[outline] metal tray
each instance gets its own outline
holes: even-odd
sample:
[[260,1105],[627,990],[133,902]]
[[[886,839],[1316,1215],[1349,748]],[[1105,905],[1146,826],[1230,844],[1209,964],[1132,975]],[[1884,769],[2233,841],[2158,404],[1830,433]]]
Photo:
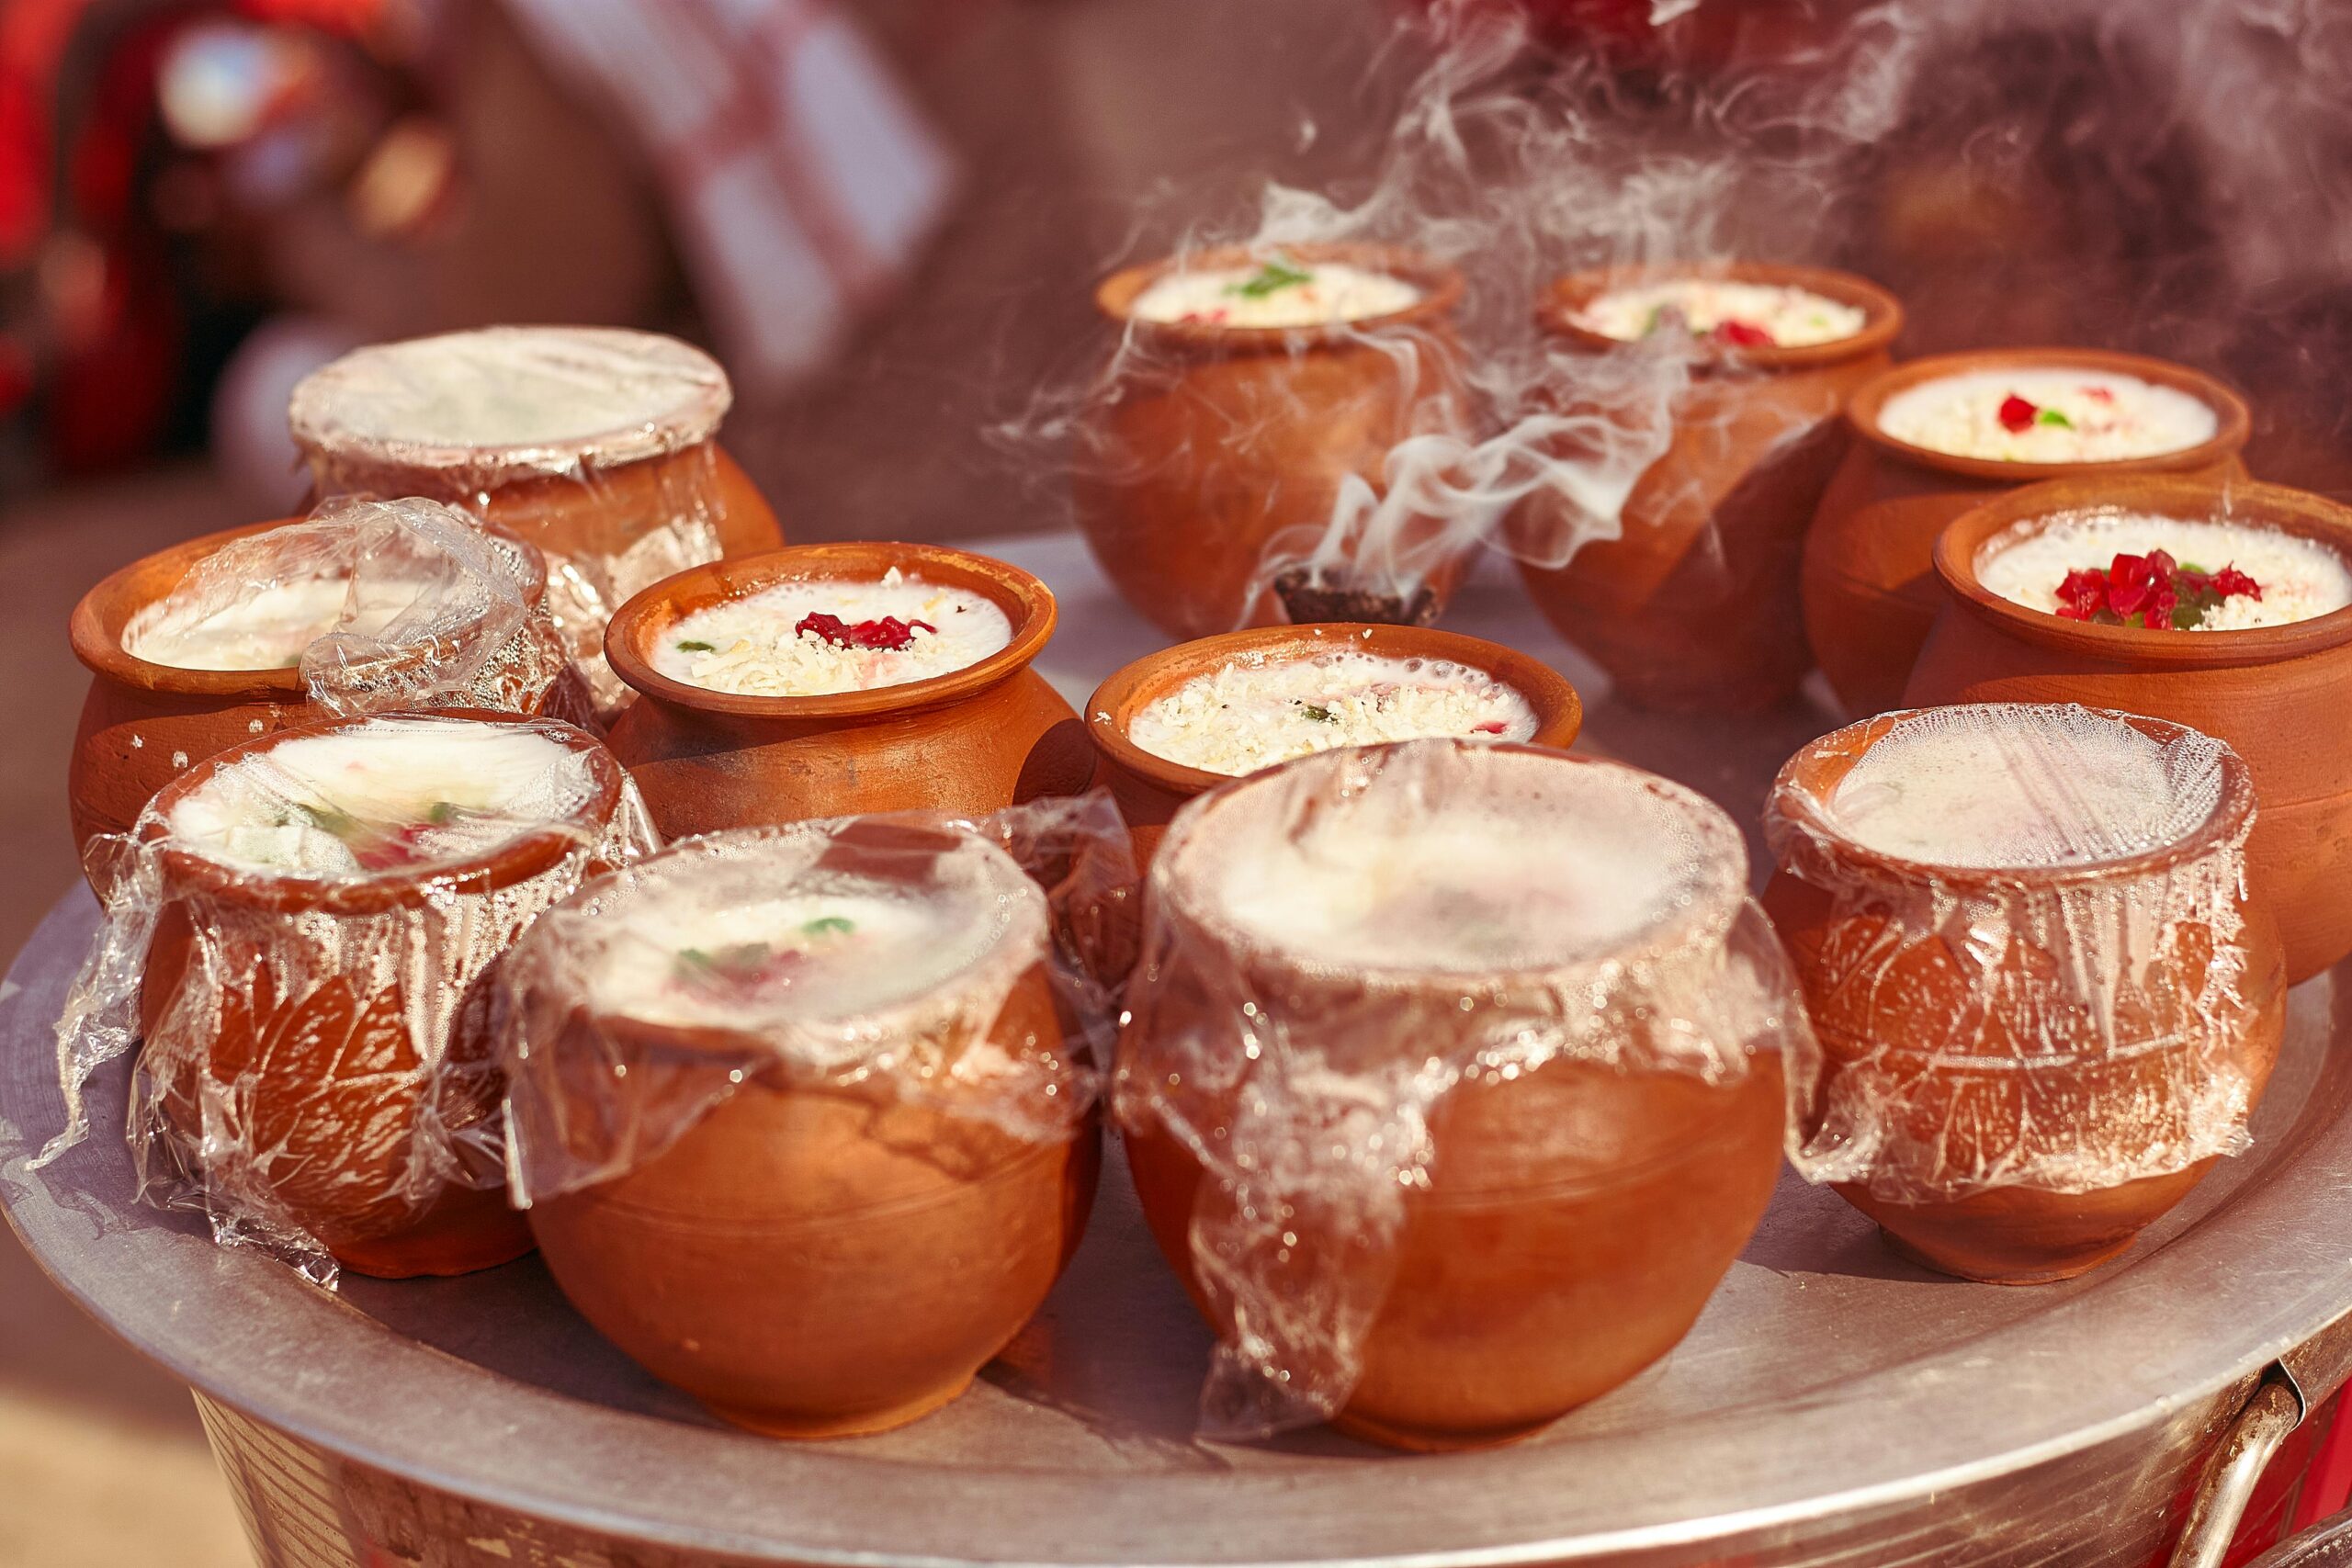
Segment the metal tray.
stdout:
[[[261,1257],[215,1248],[194,1220],[134,1207],[120,1140],[101,1135],[39,1175],[24,1161],[61,1122],[49,1030],[96,915],[79,890],[56,906],[0,987],[0,1200],[40,1265],[94,1315],[194,1386],[269,1563],[567,1564],[627,1568],[693,1562],[933,1566],[978,1562],[1463,1565],[1572,1561],[1653,1564],[2146,1563],[2181,1522],[2216,1436],[2266,1398],[2298,1419],[2343,1383],[2352,1354],[2352,986],[2342,973],[2300,987],[2251,1155],[2224,1163],[2126,1259],[2084,1280],[2025,1290],[1960,1284],[1898,1261],[1842,1201],[1786,1176],[1761,1228],[1686,1341],[1658,1365],[1521,1446],[1449,1457],[1388,1455],[1319,1431],[1258,1447],[1201,1445],[1189,1433],[1209,1342],[1149,1242],[1115,1163],[1082,1250],[1041,1315],[965,1398],[933,1418],[880,1438],[797,1447],[726,1430],[608,1348],[569,1309],[535,1260],[451,1281],[349,1281],[335,1297]],[[1688,779],[1750,818],[1774,763],[1829,721],[1815,710],[1694,728],[1622,714],[1600,703],[1591,727],[1611,750]],[[1001,547],[1062,589],[1066,627],[1048,673],[1077,689],[1153,640],[1101,588],[1069,540]],[[1518,642],[1599,685],[1506,588],[1476,589],[1448,624]],[[121,1066],[97,1085],[98,1125],[119,1124]]]

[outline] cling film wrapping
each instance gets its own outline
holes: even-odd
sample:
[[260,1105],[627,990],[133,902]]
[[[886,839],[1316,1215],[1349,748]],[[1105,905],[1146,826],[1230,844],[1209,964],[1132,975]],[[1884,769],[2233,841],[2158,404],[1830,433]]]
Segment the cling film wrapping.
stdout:
[[258,1244],[332,1286],[340,1258],[396,1258],[421,1227],[462,1223],[494,1229],[503,1213],[498,1074],[489,1041],[485,976],[536,918],[595,872],[639,858],[654,844],[650,821],[620,767],[587,735],[561,723],[448,714],[346,718],[282,732],[203,764],[160,793],[130,834],[101,838],[91,859],[106,917],[58,1026],[59,1064],[72,1118],[44,1161],[86,1134],[82,1087],[99,1066],[138,1046],[127,1133],[145,1201],[205,1213],[220,1242]]
[[[1230,784],[1186,807],[1149,869],[1142,952],[1129,991],[1113,1102],[1150,1212],[1171,1147],[1200,1173],[1184,1231],[1160,1240],[1183,1258],[1222,1334],[1201,1408],[1204,1435],[1250,1438],[1329,1417],[1351,1402],[1399,1267],[1400,1237],[1417,1203],[1468,1198],[1507,1204],[1545,1188],[1605,1192],[1645,1156],[1610,1122],[1658,1089],[1699,1107],[1763,1097],[1737,1180],[1753,1204],[1719,1259],[1726,1269],[1770,1190],[1784,1108],[1780,1078],[1808,1082],[1813,1046],[1770,925],[1747,894],[1744,846],[1729,818],[1689,791],[1634,769],[1518,746],[1433,740],[1322,753]],[[1719,1153],[1706,1120],[1657,1132],[1656,1159],[1709,1158]]]
[[2077,1194],[2176,1173],[2248,1146],[2247,1122],[2277,1050],[2283,986],[2275,938],[2245,901],[2245,847],[2254,803],[2245,767],[2222,742],[2182,727],[2072,705],[1982,705],[1884,715],[1819,740],[1782,771],[1767,814],[1767,835],[1783,875],[1769,897],[1801,975],[1826,1066],[1793,1132],[1792,1159],[1811,1180],[1856,1184],[1888,1203],[1947,1202],[2013,1187]]
[[887,1120],[891,1106],[917,1106],[980,1129],[972,1147],[1005,1153],[1076,1137],[1091,1114],[1107,1047],[1136,880],[1125,829],[1106,793],[1021,805],[981,818],[903,812],[732,829],[687,840],[593,885],[543,917],[505,964],[498,990],[497,1033],[507,1078],[510,1190],[526,1205],[622,1177],[668,1152],[721,1102],[738,1094],[813,1092],[866,1102]]

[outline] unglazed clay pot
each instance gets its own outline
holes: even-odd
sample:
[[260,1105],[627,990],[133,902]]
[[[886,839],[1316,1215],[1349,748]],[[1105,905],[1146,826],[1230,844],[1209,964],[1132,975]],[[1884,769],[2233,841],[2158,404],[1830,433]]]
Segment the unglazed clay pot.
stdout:
[[[1747,904],[1743,851],[1736,827],[1696,797],[1622,765],[1510,744],[1482,746],[1451,740],[1326,752],[1228,783],[1187,807],[1163,841],[1149,877],[1149,933],[1128,998],[1115,1105],[1146,1220],[1228,1355],[1264,1359],[1253,1375],[1285,1399],[1312,1393],[1339,1429],[1396,1448],[1446,1450],[1515,1440],[1629,1378],[1677,1343],[1692,1323],[1762,1216],[1778,1175],[1785,1114],[1778,1049],[1758,1049],[1795,1000],[1762,917]],[[1400,781],[1433,811],[1473,799],[1540,802],[1579,771],[1604,769],[1687,830],[1674,850],[1699,869],[1634,934],[1555,968],[1457,966],[1442,932],[1424,945],[1400,934],[1397,962],[1357,963],[1257,932],[1204,879],[1204,863],[1254,863],[1260,840],[1219,823],[1227,813],[1258,816],[1288,835],[1323,832],[1335,814]],[[1498,827],[1500,853],[1544,866],[1544,850]],[[1347,840],[1373,854],[1416,829],[1359,835],[1351,817]],[[1238,1314],[1262,1337],[1262,1350],[1232,1350]],[[1450,888],[1442,903],[1467,922],[1510,918],[1466,909]],[[1379,886],[1408,892],[1419,879],[1391,868]],[[1319,841],[1309,852],[1327,866],[1341,846]]]
[[1275,665],[1345,650],[1385,658],[1442,660],[1476,670],[1517,690],[1535,711],[1538,725],[1530,743],[1562,750],[1575,743],[1583,714],[1578,694],[1565,678],[1532,656],[1476,637],[1430,628],[1329,623],[1303,626],[1255,628],[1196,639],[1137,660],[1111,675],[1086,705],[1089,732],[1103,761],[1102,775],[1129,829],[1138,872],[1148,872],[1152,854],[1178,808],[1199,795],[1230,781],[1224,775],[1173,761],[1138,747],[1127,728],[1138,712],[1187,682],[1234,664]]
[[2247,856],[2254,891],[2278,922],[2290,983],[2309,978],[2352,953],[2352,728],[2344,721],[2345,693],[2352,688],[2352,608],[2281,626],[2232,631],[2168,631],[2075,622],[2026,608],[1987,591],[1976,578],[1976,554],[1995,536],[2036,519],[2092,507],[2277,528],[2325,544],[2352,562],[2352,508],[2304,492],[2254,482],[2143,476],[2065,480],[2018,490],[1988,502],[1948,526],[1936,547],[1936,570],[1948,598],[1904,694],[1908,705],[1990,701],[2080,702],[2170,719],[2226,741],[2252,773],[2259,806]]
[[[1904,318],[1896,299],[1865,279],[1826,269],[1748,263],[1703,269],[1706,276],[1807,290],[1864,310],[1864,324],[1854,336],[1816,345],[1696,349],[1690,386],[1675,407],[1672,444],[1637,481],[1623,508],[1621,537],[1584,544],[1562,568],[1521,564],[1531,596],[1555,627],[1601,665],[1629,701],[1667,711],[1742,711],[1771,705],[1792,695],[1811,665],[1801,623],[1798,581],[1804,532],[1846,446],[1837,416],[1852,391],[1885,367]],[[1701,268],[1664,266],[1606,269],[1566,276],[1552,283],[1538,315],[1546,333],[1582,353],[1625,353],[1632,346],[1577,324],[1575,313],[1610,289],[1700,273]],[[1539,539],[1568,528],[1561,500],[1546,491],[1524,502],[1512,528],[1523,538]]]
[[[78,855],[96,834],[127,832],[160,787],[228,747],[329,716],[310,696],[298,668],[253,671],[198,671],[153,663],[130,655],[122,645],[126,630],[140,612],[169,594],[198,564],[228,544],[300,520],[286,519],[224,530],[144,557],[106,577],[80,599],[68,623],[74,654],[93,674],[69,761],[69,811]],[[532,614],[502,653],[489,660],[477,696],[495,709],[576,720],[588,716],[585,693],[568,678],[536,693],[514,682],[517,669],[540,668],[561,654],[555,629],[545,615],[546,566],[538,552],[510,538],[526,570]]]
[[[2064,479],[2121,480],[2150,474],[2222,479],[2245,474],[2239,457],[2251,431],[2250,411],[2235,392],[2211,376],[2159,359],[2084,349],[1990,349],[1915,360],[1879,376],[1855,393],[1846,412],[1851,442],[1806,534],[1803,574],[1805,629],[1819,664],[1848,711],[1860,716],[1894,707],[1944,598],[1933,569],[1934,544],[1947,525],[1971,509],[2028,484]],[[2009,367],[2039,369],[2052,365],[2122,374],[2190,393],[2211,406],[2219,423],[2213,438],[2197,446],[2152,457],[2077,464],[2024,464],[1942,454],[1894,439],[1879,428],[1878,415],[1889,399],[1912,387],[1950,376]]]
[[[2284,1020],[2286,976],[2275,925],[2243,892],[2227,845],[2255,811],[2255,787],[2245,762],[2223,750],[2218,798],[2202,822],[2153,851],[2074,863],[1980,868],[1923,863],[1873,851],[1839,831],[1822,806],[1872,747],[1916,713],[1894,713],[1847,728],[1809,745],[1784,767],[1768,811],[1768,833],[1782,863],[1764,899],[1798,972],[1826,1067],[1797,1134],[1812,1141],[1797,1159],[1807,1169],[1825,1118],[1836,1113],[1838,1142],[1871,1148],[1868,1170],[1836,1190],[1881,1226],[1894,1249],[1939,1271],[1990,1283],[2028,1284],[2074,1278],[2112,1258],[2188,1193],[2250,1116],[2275,1066]],[[2188,733],[2165,721],[2094,710],[2165,745]],[[2120,960],[2107,944],[2128,929],[2144,940]],[[2243,964],[2234,980],[2218,978],[2225,962]]]
[[[686,1391],[729,1421],[775,1437],[820,1439],[881,1431],[918,1418],[953,1401],[1035,1313],[1080,1241],[1101,1168],[1099,1123],[1090,1117],[1062,1141],[1029,1142],[972,1115],[866,1090],[807,1086],[778,1067],[751,1077],[658,1156],[616,1179],[533,1203],[529,1224],[563,1292],[599,1331],[661,1379]],[[678,1078],[723,1077],[746,1054],[722,1037],[605,1021],[599,1028],[633,1037],[633,1070]],[[1009,998],[990,1037],[1012,1051],[1053,1051],[1060,1036],[1045,976],[1035,971]]]
[[[615,724],[609,742],[634,776],[662,834],[671,838],[746,825],[917,807],[983,813],[1039,796],[1080,793],[1095,769],[1092,750],[1078,716],[1030,664],[1053,635],[1057,611],[1051,592],[1031,575],[992,558],[937,547],[887,543],[841,543],[801,547],[698,567],[655,584],[622,606],[607,631],[606,652],[615,671],[641,695]],[[958,671],[905,684],[819,696],[756,696],[719,693],[671,679],[654,670],[648,650],[682,618],[700,609],[797,578],[877,581],[894,568],[915,579],[970,590],[997,603],[1012,625],[1009,647]]]
[[[363,716],[282,729],[220,753],[165,784],[141,837],[156,849],[164,908],[149,953],[140,1002],[144,1043],[141,1066],[166,1127],[186,1146],[204,1148],[208,1180],[236,1209],[279,1213],[354,1271],[383,1278],[458,1274],[503,1263],[531,1249],[526,1224],[505,1201],[494,1150],[481,1154],[472,1186],[434,1173],[495,1115],[503,1088],[487,1027],[485,976],[530,920],[607,863],[604,852],[622,829],[624,772],[594,737],[564,724],[532,722],[584,763],[588,797],[570,819],[503,842],[473,861],[328,879],[227,865],[171,843],[168,816],[220,770],[293,740],[386,722]],[[447,1030],[437,1062],[420,1051],[416,1031]],[[449,709],[424,716],[493,724],[522,722]],[[217,1102],[233,1106],[233,1128],[225,1133]]]
[[[1163,631],[1185,638],[1287,620],[1428,621],[1436,617],[1459,577],[1461,556],[1434,518],[1406,519],[1387,551],[1364,554],[1359,572],[1294,594],[1288,610],[1274,585],[1281,567],[1312,553],[1351,479],[1380,491],[1390,450],[1413,434],[1467,434],[1472,422],[1451,314],[1464,292],[1460,274],[1411,253],[1368,245],[1295,245],[1282,253],[1303,261],[1347,263],[1414,283],[1422,297],[1402,311],[1328,327],[1256,328],[1136,321],[1134,302],[1171,267],[1204,270],[1250,265],[1261,254],[1238,248],[1204,251],[1117,272],[1098,288],[1096,304],[1122,331],[1102,397],[1079,432],[1074,484],[1079,522],[1100,565],[1128,603]],[[1269,561],[1268,547],[1280,537],[1281,560]]]

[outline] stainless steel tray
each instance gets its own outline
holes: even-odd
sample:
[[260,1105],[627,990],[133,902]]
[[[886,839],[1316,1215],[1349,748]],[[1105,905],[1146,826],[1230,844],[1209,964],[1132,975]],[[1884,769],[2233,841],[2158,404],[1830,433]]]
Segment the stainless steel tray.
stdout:
[[[37,1176],[24,1162],[62,1120],[48,1032],[96,914],[78,890],[55,908],[0,987],[0,1200],[42,1267],[103,1323],[195,1386],[270,1563],[551,1563],[630,1568],[695,1562],[929,1565],[986,1562],[1484,1564],[1564,1561],[1655,1563],[2146,1563],[2180,1520],[2213,1439],[2258,1393],[2300,1414],[2344,1382],[2352,1333],[2352,986],[2342,973],[2299,988],[2252,1155],[2227,1162],[2122,1262],[2084,1280],[2022,1291],[1962,1284],[1906,1266],[1837,1197],[1786,1178],[1760,1230],[1688,1339],[1662,1363],[1523,1446],[1444,1458],[1389,1456],[1320,1431],[1255,1448],[1197,1445],[1189,1435],[1208,1340],[1148,1240],[1121,1170],[1111,1170],[1084,1248],[1042,1314],[967,1397],[934,1417],[883,1438],[784,1446],[723,1429],[596,1338],[530,1260],[458,1280],[390,1284],[354,1279],[330,1297],[262,1257],[216,1249],[194,1221],[134,1207],[120,1140],[102,1135]],[[1749,816],[1778,758],[1828,720],[1802,711],[1701,728],[1633,719],[1600,704],[1592,726],[1611,750],[1690,780]],[[1002,548],[1063,588],[1067,627],[1053,673],[1081,688],[1148,637],[1111,604],[1063,540]],[[1576,663],[1504,588],[1476,592],[1450,623]],[[121,1068],[98,1085],[99,1125],[119,1124]]]

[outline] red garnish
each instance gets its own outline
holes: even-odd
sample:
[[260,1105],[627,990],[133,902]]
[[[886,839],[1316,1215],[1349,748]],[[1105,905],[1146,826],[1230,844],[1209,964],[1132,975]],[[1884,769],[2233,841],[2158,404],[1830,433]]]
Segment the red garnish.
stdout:
[[2110,405],[2114,400],[2114,395],[2111,389],[2103,386],[2086,385],[2080,389],[2086,396],[2094,400]]
[[419,846],[427,827],[424,824],[410,824],[382,836],[352,843],[354,858],[362,869],[372,871],[385,870],[414,863],[424,858]]
[[2211,574],[2181,567],[2168,552],[2159,549],[2144,557],[2118,553],[2107,570],[2086,569],[2070,571],[2058,588],[2058,616],[2109,625],[2140,625],[2147,629],[2190,629],[2201,624],[2207,613],[2233,596],[2261,598],[2261,587],[2252,577],[2231,566]]
[[2034,426],[2041,412],[2038,406],[2018,395],[2012,393],[2007,397],[1998,409],[1997,416],[2001,424],[2011,433],[2021,433]]
[[812,634],[834,646],[895,651],[910,647],[915,630],[936,633],[936,627],[923,621],[904,622],[892,615],[852,624],[827,613],[810,613],[795,626],[796,634]]
[[1740,347],[1772,346],[1774,342],[1771,333],[1759,325],[1737,319],[1727,318],[1719,321],[1713,330],[1711,336],[1719,344]]
[[1475,727],[1473,733],[1482,734],[1501,735],[1508,733],[1508,725],[1501,721],[1490,721]]

